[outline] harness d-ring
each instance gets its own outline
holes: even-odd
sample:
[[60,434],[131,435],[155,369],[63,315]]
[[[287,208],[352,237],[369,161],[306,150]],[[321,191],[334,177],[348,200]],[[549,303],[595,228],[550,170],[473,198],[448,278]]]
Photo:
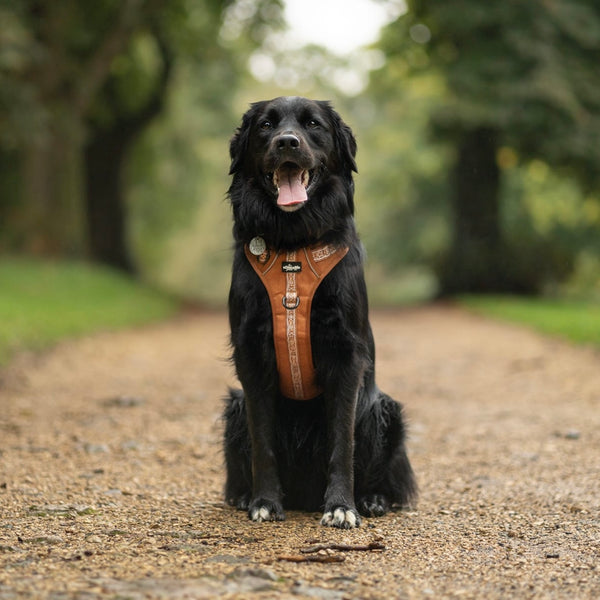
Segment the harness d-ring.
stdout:
[[292,306],[287,304],[287,297],[285,294],[282,298],[282,303],[284,307],[288,310],[293,310],[297,309],[300,303],[300,297],[298,296],[297,295],[295,305]]

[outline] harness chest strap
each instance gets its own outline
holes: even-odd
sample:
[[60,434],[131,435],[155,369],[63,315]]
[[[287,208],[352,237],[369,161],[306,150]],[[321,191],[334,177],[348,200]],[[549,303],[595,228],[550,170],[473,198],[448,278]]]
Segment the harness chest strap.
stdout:
[[264,285],[268,294],[272,310],[274,342],[281,393],[286,397],[298,400],[307,400],[316,397],[321,391],[316,383],[315,370],[312,358],[310,330],[310,319],[312,300],[319,285],[327,275],[347,254],[349,248],[338,248],[327,245],[314,246],[289,252],[275,252],[267,251],[260,256],[253,255],[247,245],[244,249],[247,258]]

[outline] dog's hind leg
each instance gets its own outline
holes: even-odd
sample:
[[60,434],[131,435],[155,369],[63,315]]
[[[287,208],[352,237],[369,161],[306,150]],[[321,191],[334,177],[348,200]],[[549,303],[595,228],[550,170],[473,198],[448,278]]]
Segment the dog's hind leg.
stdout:
[[242,390],[232,389],[225,400],[226,404],[224,412],[225,429],[224,434],[224,449],[226,468],[225,501],[230,505],[242,510],[248,510],[252,491],[251,454],[251,445],[247,421],[244,397]]
[[375,401],[367,401],[362,404],[357,414],[355,460],[355,493],[358,509],[361,514],[368,517],[380,516],[388,512],[393,505],[408,506],[416,499],[417,487],[413,472],[405,448],[405,427],[401,405],[385,394],[375,389]]

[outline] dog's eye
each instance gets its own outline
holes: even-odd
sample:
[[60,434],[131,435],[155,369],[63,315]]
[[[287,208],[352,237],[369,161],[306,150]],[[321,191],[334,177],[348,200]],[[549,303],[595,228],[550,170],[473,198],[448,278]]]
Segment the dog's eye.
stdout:
[[319,128],[320,124],[317,120],[313,119],[312,119],[307,122],[307,127],[311,129]]
[[262,130],[266,130],[271,129],[272,125],[271,121],[267,120],[265,120],[260,123],[260,127]]

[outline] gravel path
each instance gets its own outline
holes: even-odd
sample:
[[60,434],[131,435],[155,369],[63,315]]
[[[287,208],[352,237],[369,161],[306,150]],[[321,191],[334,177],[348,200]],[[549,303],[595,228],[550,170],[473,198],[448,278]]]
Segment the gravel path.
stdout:
[[243,514],[222,505],[223,468],[220,447],[220,400],[227,384],[234,383],[226,357],[227,324],[223,312],[188,315],[159,326],[92,337],[63,344],[42,355],[19,356],[0,376],[0,598],[94,599],[99,598],[289,598],[350,599],[401,598],[600,598],[600,354],[440,306],[404,311],[375,312],[372,317],[378,351],[379,386],[405,403],[411,431],[409,450],[422,492],[416,509],[365,521],[359,530],[339,531],[319,526],[319,515],[289,512],[285,523],[251,524]]

